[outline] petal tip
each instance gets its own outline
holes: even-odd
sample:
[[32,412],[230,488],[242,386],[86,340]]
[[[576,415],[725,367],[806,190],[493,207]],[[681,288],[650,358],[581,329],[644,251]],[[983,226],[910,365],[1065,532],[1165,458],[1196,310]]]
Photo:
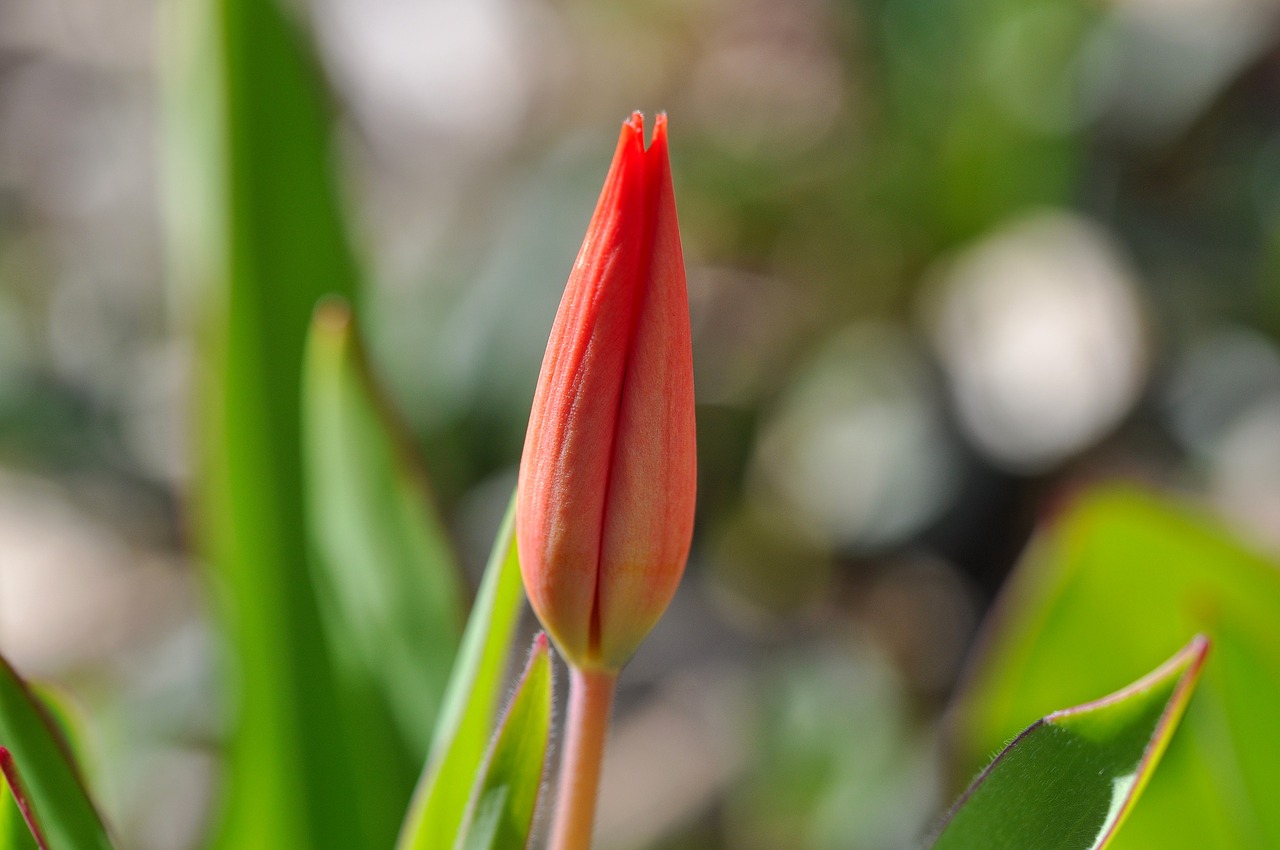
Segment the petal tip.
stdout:
[[656,114],[654,120],[652,138],[648,150],[649,152],[660,151],[665,151],[667,144],[667,113],[664,111]]
[[658,145],[665,146],[666,142],[668,117],[666,111],[660,111],[654,115],[652,137],[647,147],[644,140],[644,114],[636,109],[623,124],[623,135],[639,141],[642,150],[649,150]]
[[643,113],[636,111],[622,123],[619,147],[619,152],[626,151],[628,156],[633,156],[637,153],[643,153],[645,149],[644,138],[644,118]]

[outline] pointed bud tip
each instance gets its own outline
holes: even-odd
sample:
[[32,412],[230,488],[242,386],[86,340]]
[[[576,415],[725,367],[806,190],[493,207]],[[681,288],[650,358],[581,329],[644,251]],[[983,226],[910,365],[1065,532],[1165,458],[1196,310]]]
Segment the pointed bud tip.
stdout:
[[[642,149],[645,149],[644,134],[644,114],[637,110],[623,123],[623,134],[634,140],[638,140]],[[659,111],[654,117],[652,137],[648,146],[648,150],[660,144],[664,147],[666,143],[668,118],[666,111]]]

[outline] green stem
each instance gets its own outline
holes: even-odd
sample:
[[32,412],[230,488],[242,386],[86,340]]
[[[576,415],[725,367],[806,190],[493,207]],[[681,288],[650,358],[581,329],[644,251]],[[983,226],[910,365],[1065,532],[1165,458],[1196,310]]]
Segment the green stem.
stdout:
[[615,671],[583,670],[571,666],[569,702],[566,724],[566,737],[561,763],[555,817],[549,850],[590,850],[599,780],[611,707],[617,679]]

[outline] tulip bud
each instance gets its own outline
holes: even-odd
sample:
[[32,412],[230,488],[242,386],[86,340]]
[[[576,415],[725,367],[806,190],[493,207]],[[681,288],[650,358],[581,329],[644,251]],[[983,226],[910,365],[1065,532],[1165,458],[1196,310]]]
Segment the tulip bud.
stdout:
[[535,394],[519,475],[517,503],[517,539],[524,583],[533,608],[568,662],[582,668],[620,669],[664,611],[679,584],[691,542],[696,488],[695,426],[691,346],[685,275],[668,159],[665,115],[657,115],[651,147],[644,149],[642,114],[636,113],[625,122],[611,168],[555,318]]

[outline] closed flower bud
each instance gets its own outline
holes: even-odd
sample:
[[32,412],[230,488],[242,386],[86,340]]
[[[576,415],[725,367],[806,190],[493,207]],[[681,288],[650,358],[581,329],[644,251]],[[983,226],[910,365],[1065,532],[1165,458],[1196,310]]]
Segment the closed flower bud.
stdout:
[[690,332],[685,275],[668,159],[665,115],[658,115],[650,148],[644,148],[643,117],[637,112],[625,123],[608,176],[555,318],[535,394],[519,475],[517,503],[517,537],[524,584],[533,608],[567,660],[578,667],[617,670],[627,661],[667,607],[682,575],[692,536],[696,485],[694,400]]

